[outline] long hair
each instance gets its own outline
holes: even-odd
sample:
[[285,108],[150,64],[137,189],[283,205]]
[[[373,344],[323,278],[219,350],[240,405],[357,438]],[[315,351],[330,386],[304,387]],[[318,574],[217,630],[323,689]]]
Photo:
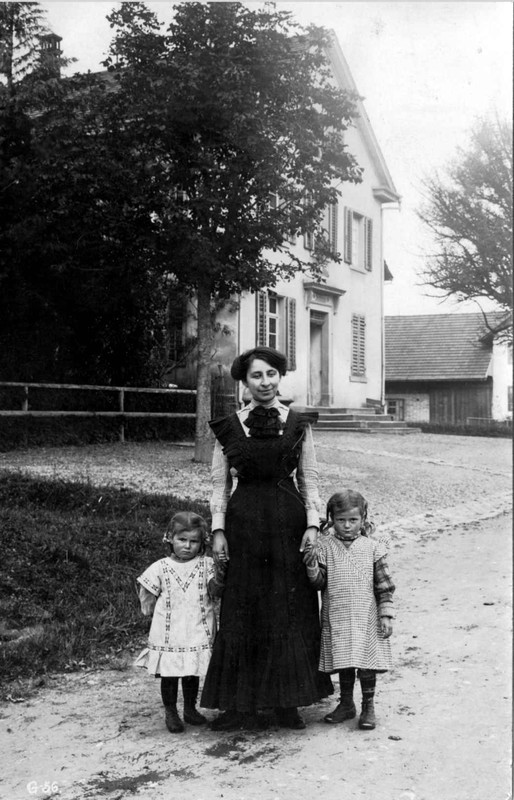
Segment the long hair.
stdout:
[[190,531],[194,531],[199,530],[201,534],[201,545],[200,552],[204,554],[208,536],[208,526],[206,520],[200,515],[195,512],[187,511],[178,512],[172,517],[168,525],[162,541],[172,547],[172,541],[175,535],[180,532],[185,530]]
[[333,520],[334,515],[338,512],[346,512],[357,507],[362,518],[361,534],[365,536],[372,535],[375,528],[374,524],[368,519],[368,502],[358,491],[347,489],[332,495],[327,502],[326,513],[327,518],[322,527],[322,531],[326,530],[330,525]]

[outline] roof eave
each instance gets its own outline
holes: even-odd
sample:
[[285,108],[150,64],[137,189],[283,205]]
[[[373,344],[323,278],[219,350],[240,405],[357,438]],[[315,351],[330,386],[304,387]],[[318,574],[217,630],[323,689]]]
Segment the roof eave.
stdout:
[[[356,104],[359,114],[355,120],[355,125],[361,134],[379,176],[380,184],[378,188],[381,193],[386,193],[388,199],[379,202],[399,202],[400,198],[393,181],[373,130],[362,100],[358,99]],[[332,29],[331,34],[332,45],[328,51],[335,77],[341,87],[349,90],[359,96],[357,87],[343,53],[335,32]]]
[[384,203],[395,203],[400,202],[400,195],[396,191],[392,191],[389,187],[385,186],[373,187],[373,195],[379,202]]

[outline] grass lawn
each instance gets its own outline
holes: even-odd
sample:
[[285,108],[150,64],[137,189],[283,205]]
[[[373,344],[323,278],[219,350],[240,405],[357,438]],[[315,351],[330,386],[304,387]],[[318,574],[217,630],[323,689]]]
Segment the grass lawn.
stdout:
[[161,538],[168,520],[177,510],[194,510],[208,518],[208,505],[163,494],[148,494],[81,483],[31,478],[18,473],[0,472],[0,524],[2,532],[2,570],[0,574],[0,672],[1,694],[12,693],[13,682],[28,682],[51,671],[69,670],[109,661],[113,654],[139,640],[149,626],[140,611],[135,579],[149,564],[166,554]]

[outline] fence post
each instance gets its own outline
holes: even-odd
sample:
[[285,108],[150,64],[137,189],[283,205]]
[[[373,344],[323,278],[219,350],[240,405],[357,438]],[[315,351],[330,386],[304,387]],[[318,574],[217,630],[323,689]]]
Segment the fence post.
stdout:
[[[125,442],[125,430],[124,417],[122,417],[120,424],[120,433],[119,435],[121,444]],[[119,409],[122,414],[124,413],[124,389],[120,387],[119,396]]]
[[[29,394],[29,388],[26,384],[23,389],[22,411],[27,412],[29,408],[29,402],[28,398]],[[28,445],[29,438],[28,433],[29,420],[28,416],[24,418],[23,432],[24,440],[24,448],[27,449]]]

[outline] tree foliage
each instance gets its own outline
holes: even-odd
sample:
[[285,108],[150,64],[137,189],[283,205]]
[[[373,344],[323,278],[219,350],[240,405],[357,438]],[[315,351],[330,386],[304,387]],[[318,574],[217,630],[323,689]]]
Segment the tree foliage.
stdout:
[[0,4],[0,72],[5,75],[7,92],[11,97],[14,93],[16,85],[33,70],[39,60],[39,37],[48,31],[46,24],[46,15],[40,3],[36,2],[6,2]]
[[[271,286],[304,270],[318,277],[327,251],[322,233],[322,218],[328,204],[337,198],[336,183],[360,180],[361,170],[342,140],[355,112],[354,99],[334,86],[326,56],[331,37],[321,29],[300,30],[289,15],[269,5],[263,10],[251,10],[237,3],[185,3],[175,7],[175,18],[163,36],[154,17],[139,3],[124,4],[109,17],[116,33],[107,67],[117,76],[119,88],[115,101],[154,178],[153,208],[156,237],[163,259],[182,287],[196,293],[198,312],[198,388],[197,439],[206,431],[209,412],[208,389],[212,343],[211,300]],[[300,260],[291,244],[291,237],[308,231],[317,234],[317,259]]]
[[419,211],[419,216],[432,232],[437,250],[430,255],[422,277],[426,284],[460,300],[493,301],[497,309],[506,311],[504,327],[511,328],[512,289],[512,126],[508,122],[481,120],[472,131],[469,146],[459,150],[457,158],[448,167],[445,174],[427,178],[424,185],[426,196],[425,206]]
[[[198,312],[198,437],[205,440],[210,409],[209,388],[213,342],[212,305],[244,291],[254,291],[305,271],[319,277],[329,249],[323,235],[323,215],[343,181],[360,181],[361,170],[342,140],[355,112],[355,98],[335,87],[326,58],[331,36],[320,28],[300,29],[289,15],[269,6],[255,11],[236,3],[183,3],[176,6],[174,20],[166,31],[142,2],[122,3],[109,17],[114,35],[105,73],[34,83],[21,106],[30,129],[24,152],[2,147],[2,207],[9,223],[0,230],[0,246],[8,255],[0,272],[0,305],[0,336],[18,355],[8,363],[25,380],[44,379],[133,384],[158,382],[165,353],[165,315],[167,296],[176,286],[196,297]],[[316,257],[300,260],[290,239],[305,232],[316,234]]]
[[[0,99],[0,250],[0,369],[4,379],[32,381],[151,385],[160,379],[166,288],[162,269],[156,270],[149,253],[154,247],[148,205],[151,201],[148,178],[132,141],[128,142],[111,108],[112,86],[100,75],[80,75],[61,80],[39,68],[38,50],[33,51],[32,71],[22,72]],[[30,23],[36,31],[39,16]]]

